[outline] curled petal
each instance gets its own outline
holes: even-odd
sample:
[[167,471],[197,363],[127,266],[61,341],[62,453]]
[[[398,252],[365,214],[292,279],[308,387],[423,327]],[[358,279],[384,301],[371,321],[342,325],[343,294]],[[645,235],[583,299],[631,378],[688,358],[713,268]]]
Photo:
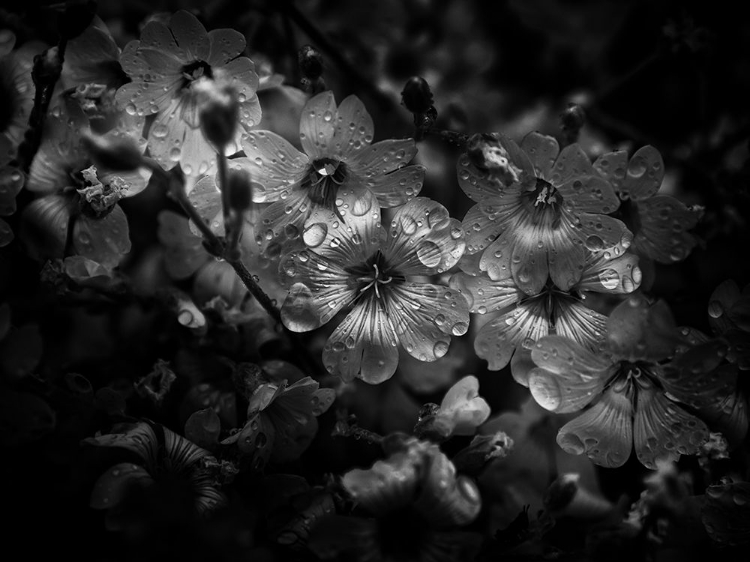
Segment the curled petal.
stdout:
[[632,402],[630,396],[611,387],[596,404],[562,427],[558,433],[557,442],[565,452],[575,455],[586,454],[595,464],[609,468],[615,468],[623,465],[630,456],[633,440]]
[[352,310],[328,339],[323,352],[323,363],[329,373],[342,377],[346,382],[358,377],[371,384],[377,384],[390,378],[395,371],[398,363],[398,341],[381,299],[373,298],[365,298],[354,306]]
[[385,301],[389,319],[402,345],[410,355],[422,361],[434,361],[444,356],[448,351],[452,335],[461,336],[467,332],[469,325],[468,303],[460,293],[442,285],[407,283],[393,287]]
[[463,254],[465,247],[463,232],[458,221],[451,218],[446,208],[431,199],[419,197],[410,201],[397,210],[390,225],[388,239],[383,249],[386,256],[391,263],[398,264],[398,270],[405,275],[429,275],[446,271],[455,265]]
[[310,99],[303,109],[300,127],[300,138],[302,146],[307,155],[314,159],[331,155],[335,126],[336,105],[332,91],[325,91]]
[[559,145],[553,137],[534,131],[526,135],[521,144],[521,148],[528,156],[533,166],[534,170],[536,176],[547,181],[551,181],[551,172],[556,159],[560,151]]
[[469,302],[470,312],[482,314],[499,311],[520,301],[524,295],[518,289],[512,279],[493,281],[484,276],[472,276],[462,272],[451,276],[450,286],[463,294]]
[[649,469],[656,469],[659,461],[676,462],[682,454],[697,454],[700,445],[708,439],[708,429],[704,423],[668,400],[661,391],[652,386],[647,388],[640,386],[634,421],[634,438],[636,454],[640,462]]

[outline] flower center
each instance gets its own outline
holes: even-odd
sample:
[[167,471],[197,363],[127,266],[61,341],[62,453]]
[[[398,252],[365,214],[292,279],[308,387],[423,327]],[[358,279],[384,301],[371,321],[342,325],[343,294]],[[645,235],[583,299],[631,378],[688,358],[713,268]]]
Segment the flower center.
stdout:
[[193,82],[205,76],[210,79],[213,79],[213,73],[211,67],[207,62],[200,60],[196,60],[182,67],[182,72],[183,78],[182,89],[188,88]]
[[317,204],[335,212],[338,214],[335,202],[337,193],[339,188],[346,179],[348,175],[344,164],[340,161],[329,158],[321,158],[313,161],[308,177],[309,182],[308,193],[310,200]]
[[376,298],[381,298],[381,291],[383,287],[392,283],[399,284],[404,280],[403,276],[394,271],[387,263],[381,251],[379,250],[365,262],[356,266],[345,268],[345,271],[350,274],[349,283],[358,289],[359,295],[365,295],[372,292],[375,293]]
[[559,221],[562,211],[563,198],[559,192],[552,184],[541,178],[537,178],[535,186],[524,193],[522,197],[524,205],[537,224],[542,223],[549,223],[549,226],[554,227]]
[[654,365],[644,362],[619,361],[613,368],[613,375],[607,385],[613,387],[615,391],[626,394],[631,397],[634,403],[637,401],[637,396],[638,392],[661,386],[656,376],[652,371]]
[[82,213],[92,218],[101,218],[109,214],[119,200],[123,198],[126,187],[125,183],[121,178],[117,177],[113,178],[110,182],[103,184],[99,179],[97,175],[97,170],[95,166],[91,166],[80,172],[82,179],[79,183],[83,186],[76,190],[80,197],[79,201]]

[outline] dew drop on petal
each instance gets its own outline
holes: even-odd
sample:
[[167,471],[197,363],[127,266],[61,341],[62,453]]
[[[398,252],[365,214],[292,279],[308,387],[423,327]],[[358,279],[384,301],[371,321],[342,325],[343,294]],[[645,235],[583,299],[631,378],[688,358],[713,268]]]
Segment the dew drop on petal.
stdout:
[[602,284],[606,289],[611,290],[616,290],[620,283],[620,279],[619,275],[617,271],[613,269],[606,269],[599,274],[599,279]]
[[327,232],[327,226],[323,223],[314,223],[306,228],[303,234],[303,240],[308,247],[314,248],[320,246],[326,238]]
[[723,315],[724,311],[723,305],[720,301],[714,300],[709,303],[708,308],[708,313],[710,317],[715,319],[719,318]]
[[604,241],[600,237],[595,235],[592,235],[586,238],[585,244],[588,249],[592,251],[597,251],[601,250],[604,246]]
[[448,352],[449,346],[448,342],[443,341],[439,341],[434,344],[433,351],[435,357],[440,358],[444,356]]

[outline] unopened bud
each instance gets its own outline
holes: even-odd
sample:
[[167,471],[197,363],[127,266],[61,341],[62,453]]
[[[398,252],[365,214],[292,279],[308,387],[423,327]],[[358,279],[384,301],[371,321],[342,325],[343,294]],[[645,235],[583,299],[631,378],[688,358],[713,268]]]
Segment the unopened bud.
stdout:
[[91,134],[85,134],[82,138],[82,144],[89,153],[97,166],[113,171],[133,171],[143,166],[143,155],[141,149],[133,139],[127,136],[103,136]]
[[228,193],[228,200],[230,208],[235,211],[240,213],[245,211],[251,206],[252,200],[252,191],[250,175],[246,170],[238,169],[228,169],[226,177]]
[[61,74],[63,63],[59,55],[58,47],[54,46],[47,49],[42,53],[35,55],[32,71],[32,77],[34,84],[38,87],[54,84]]
[[429,112],[433,105],[433,95],[427,81],[420,77],[414,76],[407,81],[401,93],[403,103],[409,111],[415,114],[421,114]]
[[201,128],[206,139],[218,147],[223,147],[233,142],[237,128],[240,107],[237,93],[235,88],[229,84],[220,84],[215,80],[206,78],[197,82],[196,90],[202,98],[200,113]]
[[310,81],[315,81],[322,77],[323,70],[323,59],[321,54],[313,47],[309,45],[306,45],[298,50],[298,63],[302,77]]
[[96,14],[97,8],[97,2],[94,0],[67,0],[65,4],[65,8],[58,21],[60,36],[66,40],[70,40],[79,36],[90,24]]
[[586,120],[585,112],[582,106],[574,103],[569,103],[567,107],[560,115],[560,126],[563,131],[569,134],[577,136],[579,132],[584,125]]
[[474,437],[469,445],[457,453],[453,458],[453,462],[458,471],[474,475],[479,473],[487,463],[494,459],[506,457],[514,444],[512,439],[502,431],[499,431],[492,435],[478,435]]

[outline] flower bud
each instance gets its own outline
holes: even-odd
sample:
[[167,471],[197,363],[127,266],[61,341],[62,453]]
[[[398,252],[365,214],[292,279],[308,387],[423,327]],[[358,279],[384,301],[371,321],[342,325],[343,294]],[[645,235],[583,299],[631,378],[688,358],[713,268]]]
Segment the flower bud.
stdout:
[[575,103],[569,103],[567,107],[560,115],[560,128],[567,134],[577,136],[583,126],[584,126],[586,118],[585,112],[582,106]]
[[226,176],[229,206],[234,211],[240,213],[245,211],[251,206],[252,198],[252,190],[250,178],[250,174],[246,170],[238,169],[229,169]]
[[513,447],[513,441],[508,435],[501,431],[491,435],[478,435],[474,437],[469,445],[457,453],[453,458],[453,462],[457,470],[463,473],[467,473],[472,475],[478,474],[487,463],[496,458],[502,458],[506,456]]
[[200,117],[201,128],[206,139],[218,147],[223,147],[233,142],[239,119],[239,101],[235,88],[228,83],[220,85],[217,81],[206,78],[198,81],[195,87],[196,91],[202,98],[201,102]]
[[323,70],[323,59],[321,54],[313,47],[309,45],[305,45],[298,50],[298,64],[303,78],[312,81],[316,81],[322,76]]
[[34,62],[32,70],[32,77],[34,84],[38,87],[49,85],[54,85],[61,73],[63,62],[60,57],[58,47],[54,46],[47,49],[43,52],[34,56]]
[[414,76],[407,81],[401,93],[402,98],[402,102],[410,112],[417,114],[427,113],[433,105],[433,96],[428,83],[422,77]]
[[133,139],[127,136],[102,136],[91,134],[84,134],[82,138],[82,144],[89,153],[97,166],[113,171],[133,171],[143,166],[143,155],[141,150]]

